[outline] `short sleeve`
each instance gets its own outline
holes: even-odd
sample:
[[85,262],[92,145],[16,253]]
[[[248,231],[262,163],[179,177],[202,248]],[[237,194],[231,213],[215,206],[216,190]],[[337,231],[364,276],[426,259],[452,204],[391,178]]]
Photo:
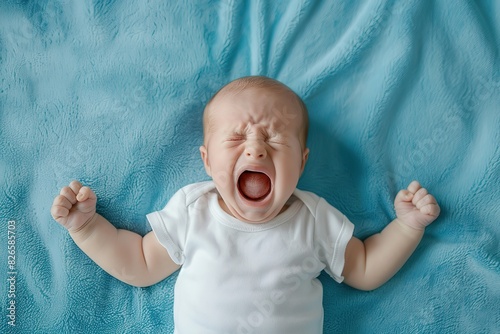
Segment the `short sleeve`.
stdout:
[[165,247],[173,261],[178,265],[182,265],[184,261],[184,248],[186,240],[186,232],[188,224],[188,220],[186,200],[186,195],[182,189],[179,189],[162,210],[150,213],[146,216],[160,244]]
[[339,211],[321,198],[317,206],[315,228],[315,244],[318,245],[316,251],[320,259],[325,265],[325,271],[336,281],[340,283],[344,278],[342,274],[345,262],[345,251],[348,243],[353,235],[354,225]]

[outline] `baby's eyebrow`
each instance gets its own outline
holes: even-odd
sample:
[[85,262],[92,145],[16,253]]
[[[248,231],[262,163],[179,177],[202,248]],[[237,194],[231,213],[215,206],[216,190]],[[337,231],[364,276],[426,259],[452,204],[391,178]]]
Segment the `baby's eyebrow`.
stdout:
[[241,124],[237,126],[233,128],[232,128],[230,132],[234,133],[232,134],[242,135],[244,134],[247,128],[247,126]]
[[269,135],[276,136],[283,135],[285,131],[286,133],[287,127],[287,122],[284,122],[280,119],[274,119],[273,121],[268,128]]
[[228,135],[231,136],[245,136],[245,133],[242,131],[231,131],[233,132],[229,132]]
[[227,127],[229,128],[222,129],[222,133],[226,136],[241,136],[245,135],[245,131],[244,127],[240,126],[235,128],[233,127]]

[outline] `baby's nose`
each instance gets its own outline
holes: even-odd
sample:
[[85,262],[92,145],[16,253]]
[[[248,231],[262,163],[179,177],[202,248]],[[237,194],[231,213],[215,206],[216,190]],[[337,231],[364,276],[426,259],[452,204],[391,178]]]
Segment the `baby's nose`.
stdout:
[[257,140],[252,140],[254,141],[248,141],[245,150],[245,156],[249,158],[258,159],[262,159],[266,158],[267,154],[267,152],[264,145],[261,141]]

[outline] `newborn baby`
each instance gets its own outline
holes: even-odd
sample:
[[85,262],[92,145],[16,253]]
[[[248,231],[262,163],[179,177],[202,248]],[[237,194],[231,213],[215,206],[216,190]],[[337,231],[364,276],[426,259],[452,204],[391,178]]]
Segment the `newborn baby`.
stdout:
[[397,218],[386,226],[383,231],[362,241],[352,236],[354,225],[341,213],[317,195],[296,188],[310,153],[307,147],[308,116],[305,104],[290,88],[273,79],[257,76],[240,78],[223,87],[208,103],[204,112],[204,144],[199,148],[205,168],[212,181],[191,184],[179,190],[163,209],[147,216],[153,230],[143,237],[127,230],[119,230],[96,212],[96,194],[75,180],[55,198],[51,211],[53,218],[67,229],[75,242],[86,254],[111,275],[131,285],[143,287],[159,282],[180,268],[175,287],[174,314],[176,333],[323,333],[322,285],[317,278],[323,269],[335,280],[363,290],[375,289],[393,276],[416,248],[424,233],[425,227],[438,217],[440,210],[435,198],[415,181],[397,194],[394,204]]

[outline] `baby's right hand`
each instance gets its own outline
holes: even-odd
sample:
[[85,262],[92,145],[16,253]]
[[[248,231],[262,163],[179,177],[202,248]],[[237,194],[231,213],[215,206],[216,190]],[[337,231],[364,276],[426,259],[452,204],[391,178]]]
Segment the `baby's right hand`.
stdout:
[[96,194],[88,187],[83,187],[79,181],[72,181],[69,186],[62,188],[59,194],[54,200],[51,210],[52,217],[70,232],[75,232],[80,230],[86,223],[92,219],[96,212]]

